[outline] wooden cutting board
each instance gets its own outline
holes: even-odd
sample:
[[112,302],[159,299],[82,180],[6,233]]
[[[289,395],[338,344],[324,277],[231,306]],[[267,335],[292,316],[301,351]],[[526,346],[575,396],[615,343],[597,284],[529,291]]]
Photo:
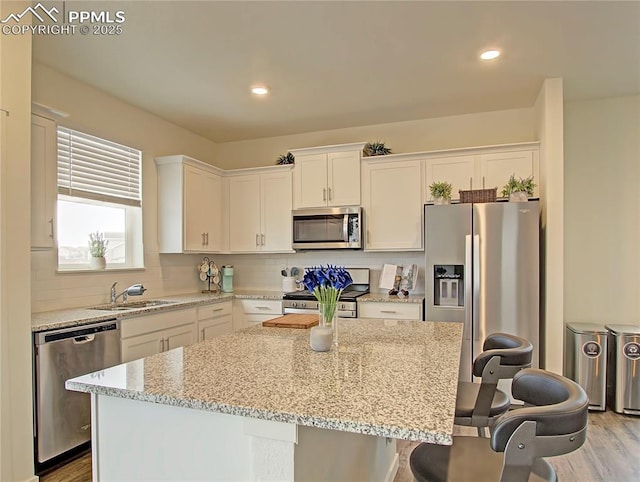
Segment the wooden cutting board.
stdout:
[[291,328],[306,329],[318,325],[319,319],[317,314],[289,314],[263,322],[262,325],[266,327],[276,327]]

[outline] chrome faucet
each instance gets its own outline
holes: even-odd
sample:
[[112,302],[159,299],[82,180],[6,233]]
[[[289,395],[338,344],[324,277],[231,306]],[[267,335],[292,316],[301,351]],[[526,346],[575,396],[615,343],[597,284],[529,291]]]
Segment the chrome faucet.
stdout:
[[119,294],[117,294],[116,288],[117,282],[114,282],[111,287],[111,295],[110,297],[112,306],[116,304],[119,297],[122,297],[122,302],[125,303],[127,302],[127,296],[139,296],[143,294],[146,290],[142,284],[136,284],[132,285]]

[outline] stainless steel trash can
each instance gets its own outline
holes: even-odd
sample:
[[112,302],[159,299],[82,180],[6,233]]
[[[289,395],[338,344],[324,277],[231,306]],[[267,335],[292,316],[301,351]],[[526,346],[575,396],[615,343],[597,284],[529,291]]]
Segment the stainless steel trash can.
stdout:
[[615,412],[633,415],[640,415],[640,326],[617,324],[607,324],[605,328],[609,329],[608,374],[607,390],[608,394],[608,404]]
[[606,411],[607,344],[608,340],[608,331],[604,325],[592,323],[565,323],[564,375],[573,380],[583,387],[589,398],[589,410]]

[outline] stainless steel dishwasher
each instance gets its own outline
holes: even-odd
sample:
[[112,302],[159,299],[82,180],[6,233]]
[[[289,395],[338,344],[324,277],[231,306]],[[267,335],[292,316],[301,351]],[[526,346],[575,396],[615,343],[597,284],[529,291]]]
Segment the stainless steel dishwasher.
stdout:
[[104,322],[64,329],[34,333],[35,401],[35,446],[36,472],[40,473],[50,467],[55,466],[89,445],[91,435],[90,404],[90,394],[67,391],[64,386],[67,379],[104,369],[119,364],[121,359],[120,323],[115,318]]

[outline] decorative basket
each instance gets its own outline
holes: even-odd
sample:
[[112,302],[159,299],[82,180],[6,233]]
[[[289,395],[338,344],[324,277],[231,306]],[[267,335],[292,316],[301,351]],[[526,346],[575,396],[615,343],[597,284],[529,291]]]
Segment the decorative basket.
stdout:
[[495,202],[497,197],[497,187],[489,189],[467,190],[459,190],[460,199],[460,203],[476,203]]

